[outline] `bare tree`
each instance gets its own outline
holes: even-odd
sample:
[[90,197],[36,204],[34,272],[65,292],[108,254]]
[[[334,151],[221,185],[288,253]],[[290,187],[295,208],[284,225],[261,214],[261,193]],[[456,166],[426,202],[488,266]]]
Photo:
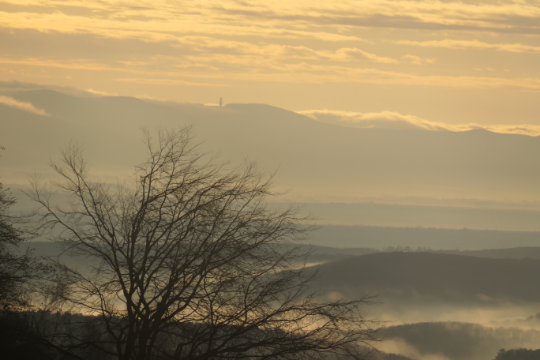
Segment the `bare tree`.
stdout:
[[[11,213],[10,208],[16,203],[16,199],[11,195],[9,189],[4,188],[4,184],[0,180],[0,354],[5,358],[20,360],[33,359],[54,359],[54,355],[47,343],[36,330],[29,316],[32,312],[28,301],[37,284],[47,272],[48,268],[44,265],[32,254],[32,250],[28,249],[22,253],[18,248],[30,235],[20,228],[27,223],[28,217]],[[0,145],[1,150],[5,149]]]
[[358,359],[364,356],[357,346],[376,339],[376,323],[362,317],[360,307],[366,303],[365,299],[329,301],[309,290],[310,272],[298,267],[298,262],[304,255],[292,246],[282,246],[302,237],[310,230],[294,210],[276,211],[266,205],[265,198],[274,194],[269,178],[260,173],[252,163],[231,170],[199,153],[188,127],[175,131],[160,130],[155,140],[145,131],[148,160],[136,167],[133,182],[114,186],[89,180],[87,165],[78,146],[70,146],[64,151],[60,164],[51,165],[63,179],[54,186],[72,197],[70,208],[55,206],[50,195],[34,181],[31,197],[43,207],[42,230],[48,229],[67,251],[94,260],[93,268],[77,270],[58,265],[59,277],[51,296],[83,314],[93,336],[79,336],[75,330],[69,335],[81,346],[91,346],[118,359],[284,359],[346,357]]
[[25,285],[35,276],[34,270],[34,262],[29,252],[22,254],[16,254],[14,250],[24,241],[23,232],[14,225],[20,218],[9,214],[9,209],[16,201],[7,190],[3,189],[3,185],[0,181],[0,309],[19,307],[25,304],[24,294],[27,290]]

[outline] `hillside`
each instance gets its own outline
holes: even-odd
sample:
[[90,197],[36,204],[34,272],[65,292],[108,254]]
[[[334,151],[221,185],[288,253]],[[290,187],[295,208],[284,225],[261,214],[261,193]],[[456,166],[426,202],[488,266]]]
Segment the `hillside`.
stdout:
[[423,299],[432,302],[453,302],[457,304],[465,302],[472,302],[487,305],[496,305],[503,301],[522,302],[538,302],[540,298],[540,259],[494,259],[450,254],[411,252],[395,252],[391,253],[376,253],[352,257],[338,261],[323,264],[318,267],[320,275],[316,285],[352,298],[366,293],[378,293],[383,300],[396,298],[405,302],[415,300],[421,303]]

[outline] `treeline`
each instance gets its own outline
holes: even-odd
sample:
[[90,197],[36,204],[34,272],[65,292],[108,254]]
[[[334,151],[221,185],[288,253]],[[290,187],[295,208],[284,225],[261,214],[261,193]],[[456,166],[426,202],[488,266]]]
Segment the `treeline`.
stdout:
[[524,349],[525,348],[515,349],[509,350],[501,349],[497,355],[494,360],[536,360],[540,359],[540,349],[536,350]]
[[103,336],[103,322],[96,318],[65,312],[56,312],[40,310],[29,309],[7,310],[0,311],[0,354],[4,359],[15,360],[105,360],[111,360],[115,358],[110,354],[93,346],[80,346],[83,342],[87,344],[97,340]]
[[350,257],[377,253],[406,252],[411,252],[416,253],[421,252],[470,256],[498,259],[540,259],[540,247],[521,247],[502,249],[468,250],[452,249],[434,249],[430,247],[416,247],[404,245],[392,246],[386,246],[381,250],[373,248],[337,248],[309,245],[305,245],[306,248],[310,248],[311,253],[309,257],[309,262],[324,262],[340,260]]

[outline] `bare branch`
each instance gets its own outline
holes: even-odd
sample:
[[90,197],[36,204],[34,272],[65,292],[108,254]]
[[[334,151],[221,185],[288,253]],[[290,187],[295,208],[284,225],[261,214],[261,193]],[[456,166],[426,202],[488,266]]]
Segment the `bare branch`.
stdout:
[[358,359],[363,357],[358,345],[376,340],[378,324],[361,317],[361,308],[369,299],[326,301],[308,287],[313,274],[297,267],[306,255],[291,246],[284,246],[302,238],[313,229],[296,209],[270,210],[264,199],[275,194],[272,188],[272,176],[265,176],[254,163],[247,162],[241,167],[232,169],[199,152],[190,128],[177,130],[158,130],[154,140],[148,130],[142,129],[148,153],[148,160],[136,166],[132,184],[109,185],[88,180],[88,168],[80,146],[71,144],[63,151],[60,163],[50,164],[62,180],[53,185],[72,198],[69,208],[54,206],[50,195],[34,180],[30,196],[42,206],[41,226],[63,244],[67,252],[93,259],[95,265],[90,269],[80,271],[56,264],[60,279],[49,297],[89,316],[100,330],[101,341],[78,339],[81,346],[93,346],[120,359],[226,359],[231,358],[270,359],[327,358],[333,356]]

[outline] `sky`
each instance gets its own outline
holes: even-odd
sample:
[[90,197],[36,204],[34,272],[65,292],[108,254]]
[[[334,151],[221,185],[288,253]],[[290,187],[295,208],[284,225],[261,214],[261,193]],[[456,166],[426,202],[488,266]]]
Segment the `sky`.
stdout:
[[9,0],[0,2],[0,80],[72,87],[95,93],[208,104],[218,102],[222,96],[224,103],[264,103],[315,116],[322,114],[351,125],[367,116],[392,120],[396,118],[415,119],[432,126],[440,126],[456,130],[475,124],[505,131],[517,126],[527,125],[537,136],[540,123],[540,0],[464,1],[345,0],[333,1],[310,0],[268,1],[251,0],[131,1],[69,1]]

